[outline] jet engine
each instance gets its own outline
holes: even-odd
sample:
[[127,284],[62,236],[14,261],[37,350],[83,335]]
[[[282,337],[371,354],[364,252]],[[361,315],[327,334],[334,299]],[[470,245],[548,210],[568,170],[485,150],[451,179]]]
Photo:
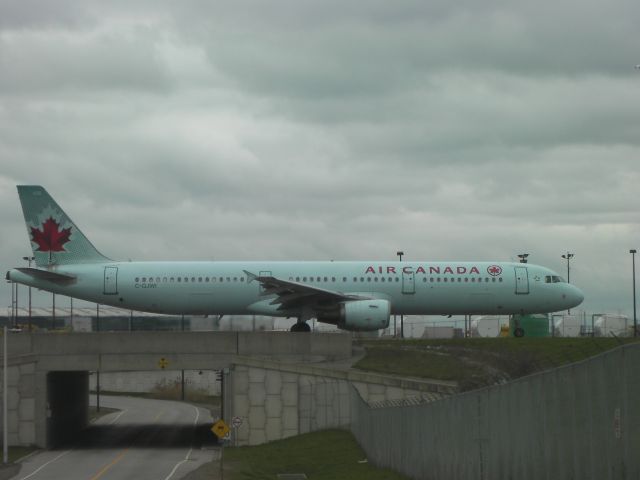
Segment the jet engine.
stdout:
[[318,317],[318,321],[335,324],[341,329],[351,331],[372,331],[387,328],[389,324],[390,312],[390,304],[388,300],[374,299],[368,300],[360,300],[344,302],[339,305],[339,311],[332,314],[323,315]]

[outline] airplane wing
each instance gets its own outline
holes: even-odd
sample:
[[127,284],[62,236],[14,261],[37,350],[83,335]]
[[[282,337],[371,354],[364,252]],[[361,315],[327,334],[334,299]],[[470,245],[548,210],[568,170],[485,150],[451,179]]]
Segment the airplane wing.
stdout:
[[254,281],[258,281],[264,289],[263,295],[277,295],[270,304],[273,305],[279,305],[277,310],[284,311],[294,310],[305,306],[321,309],[333,306],[338,303],[349,301],[364,299],[365,297],[354,295],[345,294],[340,292],[329,290],[306,284],[281,279],[271,276],[259,276],[245,270],[249,282]]

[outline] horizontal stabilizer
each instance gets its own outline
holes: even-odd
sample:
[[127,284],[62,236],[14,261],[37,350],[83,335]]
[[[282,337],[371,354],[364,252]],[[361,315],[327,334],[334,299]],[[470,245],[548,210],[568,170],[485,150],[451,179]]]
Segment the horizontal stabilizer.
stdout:
[[40,280],[44,280],[60,284],[70,284],[76,282],[76,277],[74,276],[58,273],[50,271],[33,268],[16,268],[16,270],[24,274]]

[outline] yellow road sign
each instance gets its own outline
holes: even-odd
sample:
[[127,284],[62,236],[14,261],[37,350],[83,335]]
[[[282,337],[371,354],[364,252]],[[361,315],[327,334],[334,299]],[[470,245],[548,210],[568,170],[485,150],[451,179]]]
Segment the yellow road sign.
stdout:
[[169,363],[167,359],[163,357],[159,360],[158,364],[159,368],[164,369],[167,367],[168,367]]
[[218,438],[222,438],[225,437],[230,430],[229,426],[221,419],[216,422],[212,426],[211,430]]

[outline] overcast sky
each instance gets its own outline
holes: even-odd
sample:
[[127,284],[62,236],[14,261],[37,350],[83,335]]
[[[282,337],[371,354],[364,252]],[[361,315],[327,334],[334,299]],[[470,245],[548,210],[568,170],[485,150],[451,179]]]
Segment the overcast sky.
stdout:
[[[534,262],[567,274],[562,252],[575,252],[570,279],[585,291],[585,311],[632,313],[630,248],[640,248],[640,70],[633,67],[640,62],[640,3],[636,0],[556,1],[492,0],[482,1],[233,1],[65,1],[0,0],[0,266],[3,271],[24,263],[20,258],[30,253],[15,184],[43,184],[104,255],[117,259],[392,260],[401,248],[407,260],[509,260],[526,251]],[[3,280],[0,295],[2,308],[10,304],[10,290]],[[34,303],[47,304],[50,296],[39,295]]]

